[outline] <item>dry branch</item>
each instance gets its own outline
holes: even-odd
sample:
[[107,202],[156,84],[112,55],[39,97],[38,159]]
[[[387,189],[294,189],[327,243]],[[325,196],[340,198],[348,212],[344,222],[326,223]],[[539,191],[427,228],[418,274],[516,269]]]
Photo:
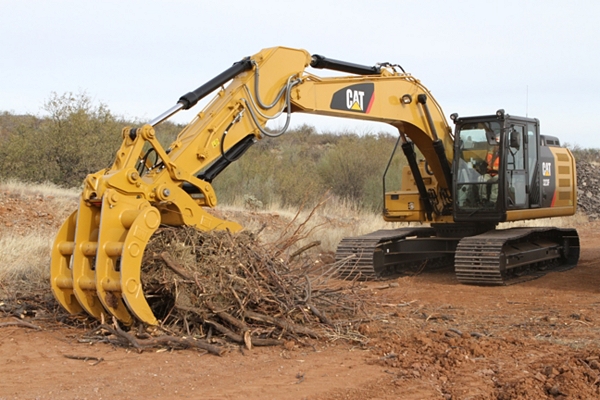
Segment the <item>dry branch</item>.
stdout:
[[243,331],[250,329],[245,322],[234,317],[225,311],[221,311],[217,310],[213,303],[208,300],[206,303],[213,313],[214,313],[218,316],[223,320],[236,327]]
[[320,336],[318,334],[310,329],[303,326],[299,326],[285,320],[262,314],[250,311],[246,311],[245,315],[249,318],[259,321],[267,322],[294,333],[301,334],[309,336],[313,338],[317,338]]
[[318,310],[314,305],[310,304],[306,305],[312,313],[323,323],[330,326],[333,326],[333,322],[325,315]]
[[82,356],[68,355],[64,355],[65,358],[76,360],[81,360],[86,362],[89,361],[96,361],[93,363],[89,365],[93,366],[97,365],[105,359],[96,357],[88,356]]
[[5,323],[0,323],[0,327],[15,326],[23,327],[33,329],[39,330],[43,329],[41,327],[25,321],[18,319],[15,318],[14,321],[4,322]]
[[[114,328],[106,324],[102,324],[92,332],[97,332],[101,330],[105,330],[117,338],[117,344],[122,344],[123,339],[128,344],[132,346],[141,352],[145,349],[151,348],[164,347],[162,346],[177,348],[196,348],[205,350],[210,353],[216,355],[222,355],[225,350],[201,340],[196,340],[185,337],[177,337],[166,335],[155,337],[148,339],[138,339],[133,335],[125,331],[119,326],[117,322],[114,322]],[[111,344],[115,342],[110,339]]]
[[186,279],[191,280],[193,279],[193,276],[192,276],[185,271],[184,268],[174,261],[172,257],[167,252],[163,252],[160,256],[164,260],[166,265],[178,274]]
[[314,241],[297,250],[290,255],[290,261],[292,260],[304,252],[314,247],[321,245],[321,241]]

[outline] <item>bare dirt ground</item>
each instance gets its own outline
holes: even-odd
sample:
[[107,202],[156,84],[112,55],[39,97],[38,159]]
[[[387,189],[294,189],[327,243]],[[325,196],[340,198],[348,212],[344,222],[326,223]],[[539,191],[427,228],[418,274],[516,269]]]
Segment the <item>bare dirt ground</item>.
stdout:
[[[33,320],[42,330],[1,324],[15,320],[0,311],[0,399],[119,399],[124,398],[300,399],[591,399],[600,397],[600,276],[600,221],[578,226],[582,248],[579,266],[569,271],[549,274],[537,280],[506,287],[482,287],[459,285],[450,270],[365,284],[362,290],[371,300],[369,310],[372,319],[362,324],[359,331],[369,338],[365,345],[327,338],[301,343],[287,342],[285,346],[242,350],[236,348],[220,357],[201,353],[194,350],[137,352],[104,344],[81,343],[85,329],[70,327],[48,319]],[[43,198],[17,199],[12,201],[6,197],[0,206],[0,228],[24,233],[33,224],[45,224],[52,230],[61,220]]]

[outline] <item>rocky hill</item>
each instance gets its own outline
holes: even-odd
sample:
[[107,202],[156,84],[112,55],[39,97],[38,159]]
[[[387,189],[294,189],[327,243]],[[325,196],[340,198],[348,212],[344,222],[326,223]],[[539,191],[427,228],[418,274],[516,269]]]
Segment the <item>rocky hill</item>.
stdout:
[[581,161],[578,161],[577,164],[578,200],[578,206],[579,210],[584,212],[591,220],[595,220],[599,218],[600,214],[600,179],[598,174],[599,164]]

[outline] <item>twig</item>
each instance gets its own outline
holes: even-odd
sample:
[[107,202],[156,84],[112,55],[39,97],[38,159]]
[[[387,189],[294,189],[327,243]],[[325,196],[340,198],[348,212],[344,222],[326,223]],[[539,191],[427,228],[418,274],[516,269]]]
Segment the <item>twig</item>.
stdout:
[[310,302],[312,294],[312,288],[311,281],[307,274],[305,274],[304,277],[306,281],[306,296],[304,300],[305,304],[306,303]]
[[293,259],[301,254],[306,251],[321,244],[321,241],[314,241],[302,247],[290,255],[289,260],[292,261]]
[[463,334],[463,332],[458,329],[454,328],[449,328],[448,331],[452,332],[460,336],[464,335]]
[[102,358],[87,356],[64,355],[63,355],[65,358],[77,360],[82,360],[86,362],[89,361],[96,361],[96,362],[89,365],[93,366],[97,365],[101,362],[105,360]]
[[192,280],[195,278],[186,271],[185,270],[185,269],[173,260],[171,256],[166,252],[162,252],[160,256],[164,261],[166,265],[179,275],[188,280]]
[[4,322],[5,323],[0,323],[0,328],[2,327],[13,326],[17,326],[24,327],[37,330],[42,330],[42,328],[41,327],[22,320],[15,318],[14,317],[14,321]]
[[113,324],[118,334],[127,340],[141,353],[143,349],[143,346],[141,346],[137,339],[132,335],[122,330],[117,322],[115,317],[113,317]]
[[305,327],[296,325],[287,321],[281,319],[251,311],[246,311],[245,315],[249,318],[260,321],[267,322],[280,327],[294,333],[303,334],[309,336],[313,338],[318,338],[319,336],[317,333]]
[[417,300],[413,300],[413,301],[401,303],[377,303],[377,305],[384,307],[405,307],[417,302]]
[[254,234],[256,237],[260,235],[265,228],[267,227],[267,223],[263,223],[261,226]]
[[321,312],[312,304],[308,304],[307,306],[312,313],[323,323],[330,326],[334,326],[331,320],[325,315]]
[[288,248],[293,244],[306,237],[316,229],[325,223],[312,227],[305,232],[305,228],[308,222],[320,207],[328,201],[327,192],[320,199],[318,203],[314,206],[304,221],[298,225],[293,233],[289,234],[288,232],[299,217],[300,213],[304,207],[304,202],[298,210],[294,217],[283,230],[280,240],[275,244],[278,249],[275,253],[276,257]]

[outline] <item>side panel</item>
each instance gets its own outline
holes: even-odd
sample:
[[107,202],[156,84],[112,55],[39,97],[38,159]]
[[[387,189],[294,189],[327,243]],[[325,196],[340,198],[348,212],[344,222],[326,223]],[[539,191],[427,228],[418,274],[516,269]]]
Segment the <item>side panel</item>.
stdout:
[[577,201],[576,194],[576,187],[577,187],[574,158],[568,149],[560,147],[549,147],[555,158],[555,172],[556,176],[555,180],[556,190],[552,207],[572,207],[572,213],[575,213]]
[[[384,208],[383,217],[385,221],[392,222],[421,222],[427,220],[425,208],[423,202],[420,197],[414,177],[409,167],[405,166],[402,170],[402,177],[400,190],[386,192],[384,199]],[[439,188],[438,183],[434,175],[432,175],[426,166],[424,161],[419,162],[419,168],[427,191],[439,192]],[[435,215],[435,222],[452,222],[451,216]],[[440,207],[436,203],[434,207]]]
[[560,147],[542,147],[540,152],[542,192],[542,207],[573,207],[573,213],[575,212],[576,202],[576,178],[574,161],[573,157],[568,149]]
[[540,156],[540,176],[542,197],[541,198],[541,207],[536,209],[522,210],[511,210],[507,212],[507,221],[513,221],[527,219],[567,216],[573,215],[576,210],[576,188],[577,183],[576,178],[575,161],[570,151],[566,148],[541,146],[539,154]]

